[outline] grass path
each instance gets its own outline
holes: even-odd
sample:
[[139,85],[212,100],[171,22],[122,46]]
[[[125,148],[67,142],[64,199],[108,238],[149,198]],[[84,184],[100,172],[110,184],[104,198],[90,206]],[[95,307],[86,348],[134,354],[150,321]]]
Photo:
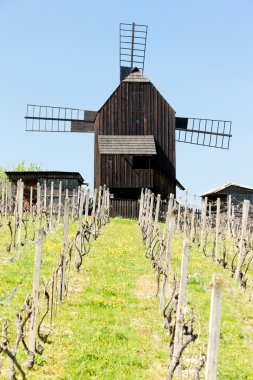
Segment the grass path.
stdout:
[[71,282],[71,288],[66,301],[61,305],[52,336],[52,344],[48,345],[45,352],[36,366],[32,378],[55,379],[128,379],[160,379],[166,372],[166,366],[168,359],[168,352],[163,322],[158,312],[158,302],[155,297],[154,274],[143,254],[143,248],[137,223],[116,218],[110,224],[101,230],[101,234],[94,244],[91,252],[84,260],[83,271],[72,276],[76,279]]

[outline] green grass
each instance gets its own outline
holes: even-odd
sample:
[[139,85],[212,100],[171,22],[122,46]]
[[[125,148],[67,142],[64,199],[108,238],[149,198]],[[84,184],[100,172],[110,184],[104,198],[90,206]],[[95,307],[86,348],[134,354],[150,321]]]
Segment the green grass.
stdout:
[[[9,232],[4,224],[0,231],[0,315],[0,323],[3,317],[8,317],[12,322],[15,318],[15,314],[24,302],[27,295],[32,292],[33,275],[34,269],[35,242],[28,240],[25,245],[7,252],[6,247],[9,241]],[[42,254],[41,273],[41,279],[45,282],[51,277],[53,270],[58,264],[60,256],[62,244],[62,225],[58,225],[44,238]],[[73,236],[76,230],[76,224],[70,224],[69,236]]]
[[[207,348],[209,315],[210,309],[211,289],[211,285],[213,273],[221,274],[224,282],[222,300],[222,306],[221,325],[219,347],[218,372],[218,379],[253,379],[253,363],[252,359],[253,351],[252,347],[253,339],[253,304],[249,300],[250,293],[245,293],[240,287],[235,284],[235,280],[231,278],[228,270],[224,269],[210,258],[205,257],[193,244],[190,249],[187,291],[188,306],[193,308],[197,319],[196,323],[197,331],[200,335],[196,345],[202,345],[205,352]],[[177,237],[174,243],[174,247],[173,271],[179,273],[181,256],[181,242]]]
[[140,379],[158,379],[166,373],[166,367],[168,359],[166,336],[163,326],[163,321],[158,312],[158,302],[155,297],[154,275],[149,262],[145,259],[139,230],[136,223],[120,219],[116,219],[101,230],[101,234],[94,243],[91,253],[85,258],[83,269],[78,275],[73,273],[70,292],[60,308],[51,340],[52,344],[47,347],[45,357],[36,365],[32,379],[37,377],[45,379]]
[[[92,245],[91,253],[85,257],[81,271],[76,274],[72,265],[68,296],[59,307],[49,344],[43,344],[45,350],[42,356],[37,356],[35,367],[29,372],[28,379],[116,379],[141,379],[160,380],[166,377],[168,358],[168,338],[163,327],[163,320],[158,311],[158,301],[155,297],[155,273],[145,256],[139,228],[136,222],[117,218],[101,229],[101,234]],[[253,339],[253,305],[249,300],[249,295],[244,293],[229,276],[228,271],[215,264],[212,259],[204,257],[194,245],[190,250],[189,271],[187,290],[188,306],[193,308],[196,316],[196,330],[200,334],[196,344],[190,346],[185,359],[197,354],[199,349],[206,351],[208,336],[208,324],[211,293],[210,285],[213,273],[220,273],[224,279],[220,340],[218,366],[218,379],[253,379],[252,347]],[[48,246],[44,268],[44,275],[50,274],[61,246],[61,228],[48,237]],[[173,244],[172,270],[179,274],[181,255],[181,241],[176,237]],[[16,263],[22,272],[21,260],[27,260],[32,251],[30,246]],[[13,287],[13,277],[9,271],[10,280],[6,274],[7,286]]]

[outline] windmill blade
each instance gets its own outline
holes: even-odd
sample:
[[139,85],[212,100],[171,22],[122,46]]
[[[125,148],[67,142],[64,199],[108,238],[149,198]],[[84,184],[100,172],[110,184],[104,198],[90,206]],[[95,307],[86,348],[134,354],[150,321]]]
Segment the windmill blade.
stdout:
[[122,23],[120,25],[120,82],[128,75],[129,75],[133,68],[137,67],[142,73],[144,69],[146,47],[147,35],[148,26],[144,25],[139,25],[134,23],[130,24]]
[[85,133],[94,132],[94,124],[97,112],[95,111],[82,110],[78,109],[70,108],[47,106],[37,105],[33,105],[27,104],[27,112],[25,117],[26,121],[26,131],[39,132],[78,132]]
[[217,148],[224,149],[229,149],[230,138],[232,137],[231,132],[232,121],[216,120],[208,119],[176,117],[175,130],[176,128],[176,141],[181,142],[199,145]]

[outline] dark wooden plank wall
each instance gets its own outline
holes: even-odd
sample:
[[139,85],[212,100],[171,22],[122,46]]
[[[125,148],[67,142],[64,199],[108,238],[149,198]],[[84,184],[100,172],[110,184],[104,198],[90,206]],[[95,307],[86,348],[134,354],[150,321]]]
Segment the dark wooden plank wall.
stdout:
[[101,183],[105,184],[110,188],[143,188],[141,187],[153,188],[153,169],[133,169],[132,164],[132,156],[128,155],[101,155],[100,161],[101,169]]
[[111,217],[115,217],[120,216],[124,218],[137,220],[139,215],[139,202],[136,200],[117,200],[113,199],[115,200],[111,200],[110,215]]
[[[137,200],[123,200],[111,199],[110,204],[110,216],[112,217],[116,217],[118,216],[129,219],[133,219],[137,220],[139,216],[139,208],[140,202]],[[168,207],[168,203],[161,203],[160,206],[159,217],[159,221],[161,222],[165,222],[166,218],[166,214]],[[153,214],[153,218],[155,215],[155,208],[156,204],[154,204]]]
[[[134,82],[122,82],[100,110],[97,115],[95,126],[95,188],[106,183],[108,187],[113,180],[113,186],[119,188],[135,186],[144,187],[152,187],[152,183],[150,183],[150,172],[143,171],[143,183],[140,182],[140,177],[127,164],[124,156],[116,155],[111,155],[112,164],[109,168],[106,155],[99,155],[97,135],[153,135],[161,148],[163,155],[158,156],[158,160],[164,161],[165,160],[169,161],[172,167],[175,168],[175,112],[154,86],[150,83]],[[156,167],[155,179],[157,192],[164,196],[171,192],[175,193],[175,185],[170,174],[164,172],[160,167]],[[136,93],[141,95],[143,101],[138,112],[138,104],[136,107]],[[139,118],[139,122],[135,121]]]

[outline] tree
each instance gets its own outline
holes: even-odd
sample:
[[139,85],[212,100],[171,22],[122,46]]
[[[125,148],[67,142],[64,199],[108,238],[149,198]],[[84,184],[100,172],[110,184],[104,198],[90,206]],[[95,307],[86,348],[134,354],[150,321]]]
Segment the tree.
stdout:
[[[30,162],[27,166],[24,159],[15,167],[13,167],[13,171],[21,172],[30,171],[43,171],[42,166],[32,162]],[[4,169],[0,164],[0,180],[6,180],[7,178],[5,171],[10,170],[8,169]]]

